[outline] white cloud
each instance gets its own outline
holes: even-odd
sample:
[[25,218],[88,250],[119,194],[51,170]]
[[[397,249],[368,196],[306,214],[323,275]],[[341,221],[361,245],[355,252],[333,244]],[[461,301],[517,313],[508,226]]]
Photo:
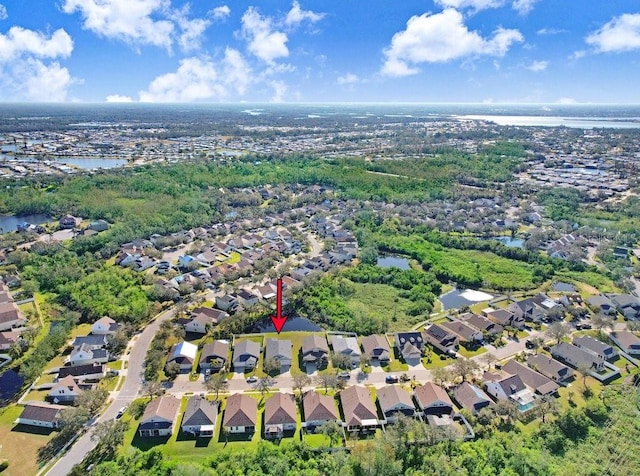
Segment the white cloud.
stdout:
[[504,5],[505,0],[435,0],[435,3],[440,5],[445,8],[450,8],[461,9],[470,8],[476,11],[493,8],[498,8]]
[[538,36],[539,35],[554,35],[558,34],[565,33],[568,31],[564,29],[550,28],[542,28],[537,31]]
[[215,7],[211,12],[212,17],[216,20],[221,20],[225,19],[229,17],[231,12],[230,8],[226,5],[221,5],[223,6]]
[[572,61],[580,59],[586,56],[587,52],[583,50],[580,50],[576,51],[569,56],[569,60],[573,60]]
[[277,58],[288,57],[289,53],[287,45],[288,37],[284,32],[278,31],[274,28],[271,17],[264,17],[253,7],[249,7],[242,17],[242,28],[241,33],[248,42],[248,50],[257,57],[272,65]]
[[83,28],[90,30],[99,35],[108,38],[117,39],[132,45],[152,45],[170,49],[174,30],[174,23],[165,19],[157,19],[153,16],[169,14],[170,0],[64,0],[62,8],[65,13],[72,14],[78,11],[84,17]]
[[67,68],[63,67],[57,62],[46,64],[39,59],[31,57],[17,60],[0,68],[0,99],[8,101],[59,102],[67,100],[68,89],[76,80],[72,78]]
[[6,7],[2,4],[0,4],[0,20],[4,20],[8,18],[8,15]]
[[574,98],[568,97],[562,97],[557,100],[558,105],[559,104],[576,104],[577,102]]
[[270,84],[274,89],[274,94],[272,98],[271,97],[271,102],[280,103],[284,101],[284,95],[286,94],[287,88],[286,84],[280,80],[275,80],[270,82]]
[[172,13],[171,17],[177,24],[180,28],[181,32],[178,38],[178,43],[183,51],[187,52],[200,49],[203,35],[206,30],[211,24],[210,20],[200,18],[192,19],[188,19],[189,9],[189,4],[185,4],[182,8]]
[[624,14],[611,20],[598,30],[587,36],[586,43],[594,47],[599,52],[619,52],[630,51],[640,49],[640,13],[634,14]]
[[243,95],[252,80],[251,70],[241,54],[236,50],[227,47],[223,60],[218,65],[210,60],[193,57],[182,60],[176,72],[164,74],[155,78],[150,84],[148,90],[139,92],[139,98],[141,102],[190,102],[204,100],[220,100],[228,97],[230,90],[234,90],[238,94]]
[[528,66],[525,68],[527,69],[534,72],[541,72],[546,70],[550,62],[546,61],[541,61],[535,60]]
[[533,10],[534,4],[539,0],[513,0],[512,8],[518,12],[519,14],[524,15],[528,14],[529,12]]
[[484,39],[476,31],[469,31],[463,21],[462,14],[453,9],[447,9],[440,13],[431,15],[427,13],[419,16],[413,16],[408,20],[406,30],[396,33],[393,37],[390,46],[384,50],[385,60],[381,73],[385,75],[392,76],[404,76],[417,73],[416,65],[421,63],[444,62],[475,55],[487,55],[501,57],[505,55],[511,45],[515,42],[522,42],[524,38],[518,30],[499,28],[494,31],[492,39]]
[[48,38],[42,33],[15,26],[10,28],[6,35],[0,34],[0,62],[5,61],[10,61],[15,58],[26,55],[35,56],[43,58],[69,57],[73,49],[73,41],[64,29],[58,29]]
[[348,73],[343,76],[339,76],[337,79],[337,84],[342,85],[354,84],[360,81],[360,79],[356,74],[350,73]]
[[302,10],[302,9],[298,1],[294,1],[291,9],[288,13],[285,19],[285,24],[291,26],[295,26],[300,24],[306,20],[311,23],[315,23],[319,21],[325,17],[325,13],[319,13],[308,10]]
[[106,97],[106,102],[109,103],[129,103],[133,102],[133,101],[132,97],[115,94],[114,95],[110,95]]

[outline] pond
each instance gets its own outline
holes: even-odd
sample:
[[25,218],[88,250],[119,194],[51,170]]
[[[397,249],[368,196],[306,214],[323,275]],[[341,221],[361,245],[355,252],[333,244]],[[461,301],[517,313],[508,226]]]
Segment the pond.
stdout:
[[509,236],[502,236],[498,237],[494,237],[490,239],[501,242],[504,245],[508,247],[521,248],[523,248],[524,242],[524,240],[522,239],[517,238],[513,238]]
[[[323,330],[322,328],[308,319],[303,317],[296,316],[288,318],[283,328],[282,332],[293,331],[318,332]],[[270,319],[267,321],[263,321],[258,328],[258,332],[276,332]]]
[[44,214],[34,214],[30,215],[20,215],[16,216],[12,215],[0,215],[0,233],[12,232],[17,230],[17,225],[25,222],[32,224],[41,224],[50,222],[53,219],[49,216]]
[[402,270],[409,270],[410,266],[409,261],[405,258],[400,257],[396,256],[388,256],[384,257],[377,258],[377,264],[379,267],[386,268],[396,267]]
[[0,374],[0,405],[3,401],[11,399],[20,389],[24,381],[24,378],[14,370],[8,370]]
[[552,291],[561,292],[577,292],[577,288],[573,285],[569,283],[561,282],[555,282],[552,286]]
[[52,162],[55,162],[73,166],[83,169],[108,169],[121,167],[127,164],[127,160],[123,159],[107,159],[85,158],[57,158]]
[[493,298],[492,295],[479,291],[467,289],[455,289],[440,296],[439,299],[442,305],[442,310],[454,309],[458,309],[463,307],[472,305],[478,302],[487,301]]

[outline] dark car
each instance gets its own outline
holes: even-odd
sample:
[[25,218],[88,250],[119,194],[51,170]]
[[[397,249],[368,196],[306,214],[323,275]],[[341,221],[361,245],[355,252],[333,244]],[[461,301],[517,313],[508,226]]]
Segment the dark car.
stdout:
[[385,379],[386,383],[396,383],[400,380],[399,379],[397,376],[393,375],[387,375]]
[[525,346],[527,349],[531,349],[535,348],[535,344],[529,339],[528,338],[525,342]]

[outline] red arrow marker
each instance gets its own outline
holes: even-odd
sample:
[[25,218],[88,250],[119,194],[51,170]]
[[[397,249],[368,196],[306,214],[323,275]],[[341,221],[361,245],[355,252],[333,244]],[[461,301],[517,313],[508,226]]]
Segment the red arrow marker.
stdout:
[[272,322],[274,326],[277,333],[279,334],[282,330],[287,319],[287,316],[282,316],[282,280],[280,277],[277,281],[277,288],[276,303],[277,307],[275,316],[270,316]]

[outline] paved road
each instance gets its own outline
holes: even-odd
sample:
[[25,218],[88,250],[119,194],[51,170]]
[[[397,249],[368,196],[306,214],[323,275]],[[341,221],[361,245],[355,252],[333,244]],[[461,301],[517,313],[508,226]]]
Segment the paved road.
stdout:
[[[114,418],[121,407],[130,404],[137,396],[141,388],[143,365],[148,348],[161,323],[173,317],[175,311],[171,309],[161,314],[140,333],[133,338],[129,344],[130,353],[124,358],[128,363],[128,368],[122,372],[125,377],[125,381],[120,391],[112,393],[113,399],[105,412],[97,419],[96,423]],[[93,428],[90,428],[85,434],[81,436],[69,450],[57,462],[48,472],[46,476],[66,476],[73,466],[81,462],[90,451],[95,447],[95,443],[90,439]]]

